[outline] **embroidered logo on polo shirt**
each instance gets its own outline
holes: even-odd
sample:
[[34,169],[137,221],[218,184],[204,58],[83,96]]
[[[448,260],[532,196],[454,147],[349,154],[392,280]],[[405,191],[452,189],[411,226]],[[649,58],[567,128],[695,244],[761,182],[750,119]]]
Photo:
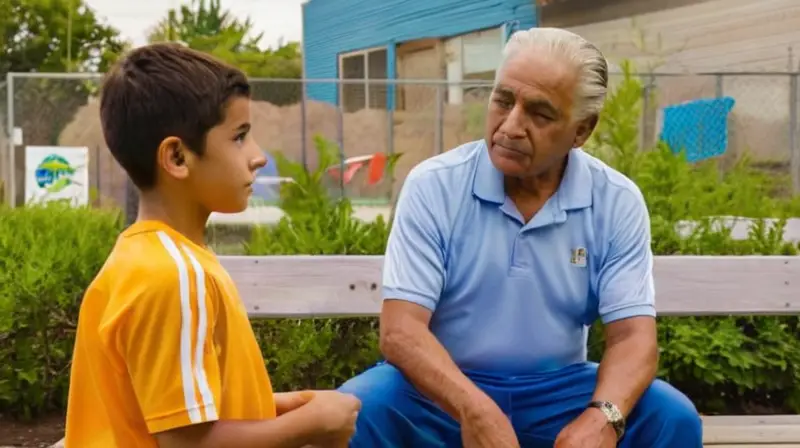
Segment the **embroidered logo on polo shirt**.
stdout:
[[571,254],[570,261],[571,264],[577,267],[586,267],[587,259],[587,253],[586,248],[582,247],[577,248],[573,249]]

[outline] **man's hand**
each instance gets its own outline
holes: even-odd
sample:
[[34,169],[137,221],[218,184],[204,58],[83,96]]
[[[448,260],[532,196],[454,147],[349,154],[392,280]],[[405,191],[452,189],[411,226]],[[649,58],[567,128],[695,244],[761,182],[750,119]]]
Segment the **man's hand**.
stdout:
[[613,448],[617,446],[617,438],[616,433],[609,423],[605,415],[599,410],[594,408],[590,408],[585,411],[575,420],[564,428],[559,434],[555,443],[554,448]]
[[495,403],[491,402],[469,412],[461,421],[461,431],[463,448],[519,448],[520,445],[510,420]]

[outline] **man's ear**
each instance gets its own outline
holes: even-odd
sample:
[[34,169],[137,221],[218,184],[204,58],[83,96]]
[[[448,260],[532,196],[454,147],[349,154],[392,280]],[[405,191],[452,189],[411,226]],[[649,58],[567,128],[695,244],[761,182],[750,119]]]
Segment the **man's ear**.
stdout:
[[167,137],[161,143],[158,148],[157,155],[157,162],[159,167],[169,176],[176,179],[182,180],[188,177],[189,173],[189,169],[187,164],[188,150],[179,137]]
[[595,114],[588,117],[582,120],[577,127],[575,140],[573,144],[574,148],[582,147],[589,138],[597,125],[599,120],[599,116]]

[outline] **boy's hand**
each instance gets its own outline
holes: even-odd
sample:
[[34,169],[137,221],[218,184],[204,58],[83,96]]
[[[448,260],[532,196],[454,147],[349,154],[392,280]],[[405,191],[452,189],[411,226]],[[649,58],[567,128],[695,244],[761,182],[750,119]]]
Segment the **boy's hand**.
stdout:
[[319,427],[319,436],[314,438],[314,445],[325,447],[345,447],[355,431],[355,426],[358,413],[361,408],[361,402],[355,396],[334,391],[315,391],[311,400],[303,407],[312,414]]
[[277,414],[279,416],[299,408],[305,405],[313,399],[315,395],[315,391],[296,391],[298,392],[276,393],[274,396]]

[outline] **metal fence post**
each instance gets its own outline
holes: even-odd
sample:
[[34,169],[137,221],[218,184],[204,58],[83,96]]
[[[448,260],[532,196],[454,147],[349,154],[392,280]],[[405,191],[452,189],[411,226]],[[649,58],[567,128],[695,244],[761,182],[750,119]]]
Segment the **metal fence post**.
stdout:
[[[388,101],[387,114],[387,155],[392,156],[394,153],[394,95],[396,91],[396,87],[395,84],[389,84],[389,91],[390,101]],[[390,184],[388,190],[388,201],[391,201],[393,196],[395,180],[394,175],[394,171],[393,169],[388,180]]]
[[642,106],[640,119],[639,140],[639,149],[643,150],[647,147],[648,137],[648,120],[650,108],[650,91],[652,83],[652,75],[645,75],[642,90]]
[[340,168],[339,177],[340,197],[345,197],[345,185],[344,181],[345,165],[344,134],[344,114],[342,101],[341,101],[337,108],[337,139],[339,154],[339,162]]
[[12,73],[6,74],[7,98],[7,125],[9,138],[8,141],[9,152],[8,161],[8,179],[9,184],[6,189],[7,195],[7,203],[13,208],[16,204],[16,159],[15,155],[16,147],[14,140],[15,136],[14,127],[15,123],[14,116],[15,111],[14,106],[14,77]]
[[792,184],[794,193],[800,193],[800,148],[797,143],[798,97],[798,73],[790,73],[789,110],[789,135],[790,165]]
[[304,169],[308,172],[307,153],[307,131],[306,127],[307,119],[307,112],[306,110],[307,102],[306,81],[301,79],[300,81],[301,85],[301,139],[302,137],[301,146],[301,158]]
[[[732,121],[731,115],[729,114],[726,121],[727,135],[727,144],[724,149],[724,153],[727,153],[730,148],[731,142],[734,141],[732,137],[736,131]],[[724,74],[719,73],[715,75],[715,97],[719,99],[725,95],[724,88],[724,80],[725,82]],[[721,177],[724,173],[724,167],[720,163],[717,167],[718,172]]]
[[[394,154],[394,109],[395,107],[393,99],[390,101],[388,101],[387,114],[387,154],[390,155]],[[394,84],[390,84],[389,87],[390,91],[389,95],[394,95],[396,89]]]

